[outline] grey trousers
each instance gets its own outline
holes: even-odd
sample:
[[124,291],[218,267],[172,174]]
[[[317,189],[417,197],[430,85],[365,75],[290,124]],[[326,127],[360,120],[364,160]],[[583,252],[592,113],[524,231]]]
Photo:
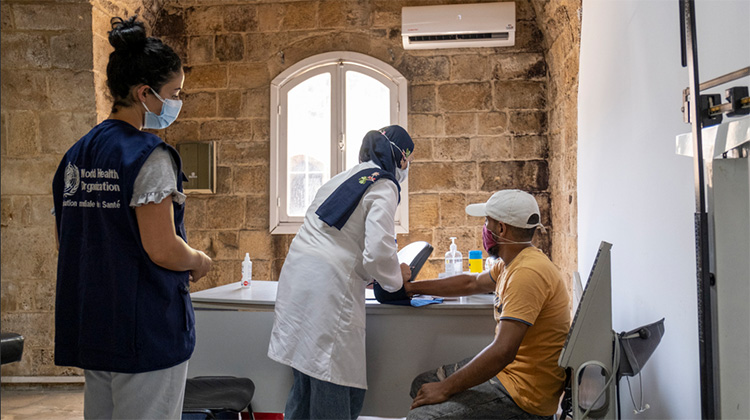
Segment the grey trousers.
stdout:
[[84,407],[84,419],[179,419],[181,416],[187,372],[188,362],[186,361],[176,366],[161,370],[132,374],[102,371],[85,370]]
[[[488,381],[452,396],[449,400],[438,404],[421,406],[409,411],[407,420],[448,419],[464,420],[473,419],[551,419],[551,417],[538,416],[524,411],[517,405],[497,378],[493,378]],[[443,366],[435,370],[422,373],[414,379],[411,388],[411,397],[414,398],[423,384],[431,382],[437,382],[449,376],[469,362],[473,358],[468,358],[460,362]]]

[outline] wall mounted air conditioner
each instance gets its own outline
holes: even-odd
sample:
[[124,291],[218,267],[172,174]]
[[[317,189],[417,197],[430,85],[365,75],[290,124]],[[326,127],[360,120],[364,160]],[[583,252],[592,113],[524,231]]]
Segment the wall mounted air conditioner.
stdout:
[[445,5],[406,7],[402,7],[402,33],[403,45],[405,49],[425,49],[514,46],[515,40],[515,2],[496,2],[491,3]]

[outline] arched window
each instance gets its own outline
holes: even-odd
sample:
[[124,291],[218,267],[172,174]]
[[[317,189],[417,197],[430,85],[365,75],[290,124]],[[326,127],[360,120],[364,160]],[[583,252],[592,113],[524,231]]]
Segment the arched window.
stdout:
[[[271,82],[271,96],[270,231],[275,234],[296,233],[303,220],[305,212],[320,186],[335,175],[358,164],[358,155],[362,139],[367,131],[394,124],[407,128],[406,100],[407,86],[405,78],[389,65],[366,55],[350,52],[332,52],[311,57],[301,61],[283,72]],[[408,232],[408,182],[402,184],[401,201],[396,216],[396,233]]]

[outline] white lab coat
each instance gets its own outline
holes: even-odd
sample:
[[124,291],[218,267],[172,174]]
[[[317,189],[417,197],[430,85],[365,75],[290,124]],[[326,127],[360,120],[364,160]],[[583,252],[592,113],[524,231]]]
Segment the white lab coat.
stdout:
[[367,389],[365,354],[365,288],[372,279],[376,279],[386,291],[397,291],[403,285],[395,240],[394,217],[398,202],[398,192],[394,183],[383,178],[371,185],[346,223],[340,231],[325,224],[315,212],[322,203],[341,183],[360,170],[378,166],[371,162],[364,162],[336,176],[321,187],[306,213],[303,225],[292,243],[280,275],[275,310],[275,319],[268,352],[270,358],[317,379],[340,385]]

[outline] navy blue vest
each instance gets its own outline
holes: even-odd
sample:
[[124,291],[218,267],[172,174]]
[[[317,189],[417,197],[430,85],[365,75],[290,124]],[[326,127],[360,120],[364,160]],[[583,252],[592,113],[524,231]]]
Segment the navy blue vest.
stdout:
[[[190,358],[195,344],[194,314],[189,294],[189,273],[167,270],[153,263],[143,248],[134,209],[129,206],[136,176],[149,155],[158,147],[167,148],[181,169],[181,161],[177,152],[155,135],[141,131],[122,121],[106,120],[95,127],[68,150],[61,162],[53,180],[53,191],[56,221],[60,241],[57,275],[55,334],[55,363],[59,365],[126,373],[137,373],[172,367]],[[185,206],[173,203],[176,233],[185,241],[186,237],[183,221]],[[182,192],[182,176],[177,176],[177,189]]]

